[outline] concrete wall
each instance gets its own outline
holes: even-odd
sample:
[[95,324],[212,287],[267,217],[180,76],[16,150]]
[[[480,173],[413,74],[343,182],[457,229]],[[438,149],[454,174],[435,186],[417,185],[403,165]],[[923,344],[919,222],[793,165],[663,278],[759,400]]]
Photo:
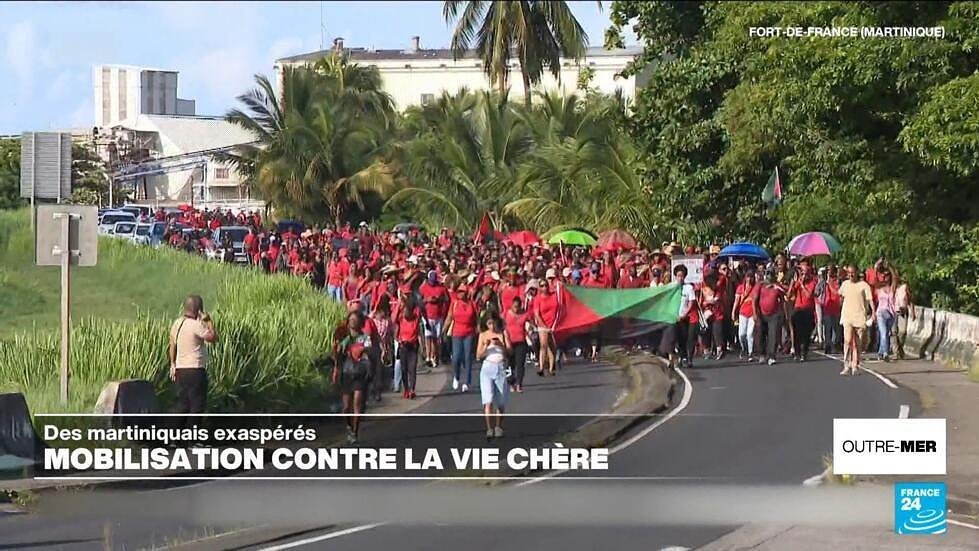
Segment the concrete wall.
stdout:
[[905,350],[907,354],[970,370],[975,376],[979,376],[979,317],[916,306],[916,321],[908,320],[908,330]]

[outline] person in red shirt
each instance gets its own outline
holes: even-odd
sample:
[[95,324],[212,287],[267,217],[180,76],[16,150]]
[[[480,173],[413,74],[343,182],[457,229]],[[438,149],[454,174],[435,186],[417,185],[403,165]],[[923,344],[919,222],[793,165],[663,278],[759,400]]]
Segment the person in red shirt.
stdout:
[[837,267],[831,264],[827,270],[827,275],[822,292],[819,296],[819,300],[822,307],[824,330],[824,353],[829,354],[835,353],[836,348],[842,343],[842,334],[840,321],[842,306],[842,300],[840,296],[840,282]]
[[766,330],[765,334],[767,363],[773,366],[776,362],[776,355],[781,337],[783,324],[785,317],[785,289],[776,281],[777,275],[776,270],[770,270],[765,273],[765,280],[755,296],[754,312],[763,320]]
[[754,305],[759,286],[756,280],[756,273],[752,268],[745,272],[743,280],[737,287],[732,310],[731,317],[738,320],[738,340],[740,347],[740,359],[747,359],[748,363],[755,361],[754,354],[755,329],[758,318],[755,314]]
[[511,267],[506,273],[505,281],[501,284],[499,292],[501,307],[504,311],[508,310],[513,303],[514,298],[520,297],[524,296],[524,286],[519,283],[516,267]]
[[421,313],[413,298],[409,298],[403,307],[399,311],[395,317],[395,339],[398,359],[395,370],[396,386],[402,386],[402,398],[414,399],[416,384],[418,358],[421,335]]
[[444,330],[446,311],[449,301],[448,290],[439,282],[437,272],[432,270],[427,273],[425,281],[417,288],[422,300],[423,307],[425,346],[425,357],[426,365],[433,368],[438,366],[439,362],[440,338]]
[[710,344],[706,344],[707,335],[704,337],[705,341],[704,351],[705,359],[714,352],[713,356],[716,361],[722,359],[725,351],[724,330],[725,307],[722,291],[719,286],[719,280],[717,272],[710,272],[705,277],[700,290],[700,299],[701,311],[710,330],[709,336]]
[[469,296],[469,289],[464,285],[460,285],[456,290],[455,296],[450,304],[445,322],[445,333],[451,337],[452,363],[454,376],[453,381],[453,389],[459,389],[463,368],[467,377],[461,386],[462,392],[467,392],[471,384],[472,368],[475,357],[475,339],[477,332],[477,307]]
[[551,375],[556,375],[556,342],[554,336],[554,332],[559,320],[559,304],[557,295],[552,290],[550,284],[546,283],[539,287],[538,294],[534,301],[534,317],[540,341],[538,356],[539,361],[538,374],[543,376],[545,372]]
[[503,318],[506,333],[511,345],[511,351],[509,361],[513,371],[512,390],[519,393],[523,391],[523,384],[528,350],[526,328],[530,314],[523,306],[523,302],[519,296],[515,296],[511,300],[509,308],[505,312]]
[[327,291],[328,295],[338,302],[344,300],[343,288],[346,280],[349,274],[350,266],[345,256],[345,249],[340,249],[340,251],[333,253],[333,256],[327,266]]
[[815,326],[815,294],[817,282],[810,262],[804,259],[799,264],[800,269],[793,279],[786,297],[795,304],[791,319],[793,331],[793,344],[796,360],[804,362],[807,356],[813,330]]

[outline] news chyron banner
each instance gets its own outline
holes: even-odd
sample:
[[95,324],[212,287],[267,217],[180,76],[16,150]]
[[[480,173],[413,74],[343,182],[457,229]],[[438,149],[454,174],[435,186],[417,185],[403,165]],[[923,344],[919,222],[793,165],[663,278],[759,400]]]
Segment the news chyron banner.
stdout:
[[[834,442],[833,473],[837,475],[946,475],[946,419],[899,419],[834,419],[833,438]],[[903,481],[894,485],[894,531],[899,534],[942,534],[947,531],[945,482]]]
[[[217,414],[191,417],[183,415],[38,415],[37,430],[41,439],[36,451],[37,479],[105,479],[127,480],[166,477],[174,479],[206,479],[237,475],[262,478],[363,479],[509,478],[536,471],[565,470],[598,477],[609,470],[609,449],[583,445],[588,416],[553,416],[511,415],[506,418],[507,439],[487,439],[481,414],[395,416],[380,414],[362,416],[361,441],[350,443],[344,415],[233,415]],[[540,443],[540,434],[561,435],[550,443]]]

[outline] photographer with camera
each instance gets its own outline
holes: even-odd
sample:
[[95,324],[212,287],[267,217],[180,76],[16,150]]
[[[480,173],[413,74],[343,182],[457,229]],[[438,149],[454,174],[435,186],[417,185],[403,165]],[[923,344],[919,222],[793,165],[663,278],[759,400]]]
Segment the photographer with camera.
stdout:
[[168,352],[170,364],[170,377],[177,387],[177,402],[173,413],[201,413],[205,411],[207,394],[207,380],[206,369],[207,351],[206,344],[215,342],[217,337],[211,317],[204,310],[203,299],[197,295],[188,295],[183,303],[183,315],[171,325]]

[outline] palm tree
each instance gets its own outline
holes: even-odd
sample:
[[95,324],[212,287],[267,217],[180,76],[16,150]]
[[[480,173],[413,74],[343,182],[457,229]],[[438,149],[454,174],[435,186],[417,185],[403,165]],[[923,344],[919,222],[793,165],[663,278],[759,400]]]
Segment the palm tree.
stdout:
[[445,93],[434,103],[409,111],[406,124],[417,136],[404,144],[401,151],[406,179],[410,183],[389,197],[387,208],[407,210],[416,221],[432,226],[451,226],[470,229],[477,223],[483,213],[488,213],[497,230],[503,226],[503,206],[512,198],[517,182],[517,167],[531,146],[529,136],[504,95],[487,92],[473,93],[465,89],[454,95]]
[[554,92],[541,95],[537,105],[521,110],[519,116],[533,135],[536,146],[519,167],[517,197],[506,204],[504,211],[518,220],[525,226],[541,233],[580,226],[596,232],[614,228],[628,229],[641,239],[649,238],[656,229],[650,223],[651,208],[645,201],[640,178],[636,170],[637,154],[616,123],[617,111],[624,108],[618,99],[598,95],[583,99],[573,94],[566,96]]
[[252,132],[257,138],[255,143],[238,147],[233,153],[223,155],[222,159],[233,165],[246,180],[257,187],[260,194],[287,214],[310,220],[328,220],[340,226],[351,207],[363,208],[365,193],[389,193],[396,180],[396,170],[389,162],[389,132],[395,120],[393,101],[382,91],[377,70],[348,63],[346,58],[335,55],[309,67],[284,67],[282,77],[282,94],[280,98],[266,77],[256,77],[259,87],[239,97],[247,110],[232,109],[225,119]]
[[501,95],[507,87],[510,57],[515,54],[519,59],[525,94],[525,103],[529,104],[531,96],[531,85],[539,83],[545,69],[549,69],[556,79],[560,76],[560,60],[562,56],[580,61],[588,44],[588,36],[565,2],[554,0],[497,0],[493,1],[475,0],[445,0],[442,14],[448,23],[457,20],[451,44],[454,59],[463,58],[473,44],[482,61],[484,70]]

